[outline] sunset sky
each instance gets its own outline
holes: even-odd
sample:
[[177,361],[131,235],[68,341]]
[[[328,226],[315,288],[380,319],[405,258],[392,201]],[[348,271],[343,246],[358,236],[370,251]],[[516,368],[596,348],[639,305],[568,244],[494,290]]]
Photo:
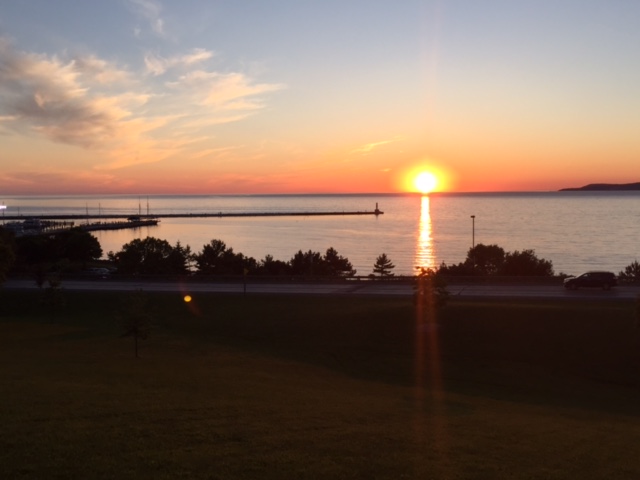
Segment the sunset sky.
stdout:
[[624,183],[640,181],[640,0],[239,0],[229,1],[179,0],[0,0],[0,191],[4,194],[87,193],[184,194],[393,192],[413,189],[407,179],[425,169],[437,175],[439,191],[551,190],[597,182]]

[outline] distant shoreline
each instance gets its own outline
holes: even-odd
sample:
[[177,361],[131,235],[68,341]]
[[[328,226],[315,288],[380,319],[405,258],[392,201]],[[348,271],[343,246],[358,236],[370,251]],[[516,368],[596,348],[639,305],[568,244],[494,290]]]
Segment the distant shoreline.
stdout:
[[589,184],[581,187],[571,188],[563,188],[558,191],[640,191],[640,182],[635,183],[619,184],[606,184],[602,183],[594,184]]

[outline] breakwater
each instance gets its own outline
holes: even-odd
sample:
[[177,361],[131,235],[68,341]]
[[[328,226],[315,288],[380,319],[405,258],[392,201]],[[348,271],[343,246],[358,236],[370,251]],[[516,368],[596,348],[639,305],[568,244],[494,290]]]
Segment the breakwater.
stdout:
[[[233,212],[229,213],[221,212],[188,213],[168,213],[149,215],[135,215],[141,220],[149,220],[165,218],[205,218],[250,217],[263,217],[308,216],[331,216],[380,215],[385,213],[376,208],[374,211],[341,211],[319,212]],[[130,218],[131,214],[97,214],[93,215],[73,214],[46,214],[44,215],[7,215],[3,217],[6,220],[26,220],[30,219],[49,220],[109,220]]]

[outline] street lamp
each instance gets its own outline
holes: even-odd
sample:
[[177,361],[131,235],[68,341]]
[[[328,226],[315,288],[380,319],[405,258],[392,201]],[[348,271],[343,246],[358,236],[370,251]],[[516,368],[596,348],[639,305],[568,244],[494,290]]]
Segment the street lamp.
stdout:
[[475,246],[475,215],[471,215],[472,223],[472,248],[476,247]]

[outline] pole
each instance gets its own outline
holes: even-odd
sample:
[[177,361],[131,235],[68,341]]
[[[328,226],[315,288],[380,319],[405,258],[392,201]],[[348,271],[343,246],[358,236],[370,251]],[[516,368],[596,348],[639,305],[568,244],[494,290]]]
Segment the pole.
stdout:
[[476,247],[475,246],[475,215],[471,215],[472,223],[472,248]]

